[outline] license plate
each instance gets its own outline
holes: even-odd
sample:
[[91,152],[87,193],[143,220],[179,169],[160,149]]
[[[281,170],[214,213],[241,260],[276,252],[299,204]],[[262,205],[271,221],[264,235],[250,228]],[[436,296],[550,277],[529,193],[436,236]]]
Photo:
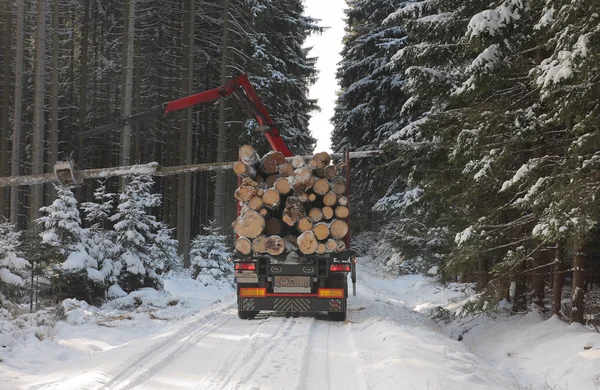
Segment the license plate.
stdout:
[[291,287],[295,287],[310,288],[311,286],[311,276],[274,276],[274,286],[277,288]]

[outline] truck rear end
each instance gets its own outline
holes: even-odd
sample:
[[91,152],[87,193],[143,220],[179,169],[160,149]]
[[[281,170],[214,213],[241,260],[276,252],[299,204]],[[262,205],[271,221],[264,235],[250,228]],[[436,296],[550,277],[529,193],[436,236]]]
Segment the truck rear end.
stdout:
[[356,279],[356,264],[354,258],[349,251],[335,253],[301,257],[294,263],[281,263],[274,261],[268,256],[257,256],[251,259],[235,261],[235,273],[238,301],[238,316],[242,319],[252,319],[261,311],[269,311],[286,312],[292,314],[326,312],[330,320],[343,322],[346,318],[348,293],[348,275],[350,274],[354,283]]

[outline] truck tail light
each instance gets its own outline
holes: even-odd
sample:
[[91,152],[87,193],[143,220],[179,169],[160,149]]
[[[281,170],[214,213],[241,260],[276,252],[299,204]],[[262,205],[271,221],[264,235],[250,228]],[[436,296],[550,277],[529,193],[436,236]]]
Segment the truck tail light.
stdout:
[[335,264],[331,264],[329,270],[331,272],[350,272],[351,270],[351,265],[346,263],[333,263]]
[[338,289],[320,288],[322,289],[318,289],[318,298],[344,298],[345,294],[344,289]]
[[240,288],[239,296],[242,297],[251,297],[255,298],[266,297],[266,288]]
[[234,269],[237,270],[248,270],[252,271],[256,270],[256,264],[252,262],[237,262],[236,264],[235,262]]

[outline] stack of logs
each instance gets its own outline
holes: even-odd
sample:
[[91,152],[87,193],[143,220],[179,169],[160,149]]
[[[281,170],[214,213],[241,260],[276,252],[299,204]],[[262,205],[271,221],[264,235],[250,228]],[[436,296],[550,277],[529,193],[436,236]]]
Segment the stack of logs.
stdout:
[[331,164],[330,154],[324,152],[316,154],[308,161],[299,156],[287,159],[279,152],[271,152],[260,158],[252,146],[244,145],[239,149],[239,161],[234,164],[234,171],[242,180],[242,184],[235,192],[234,196],[241,206],[241,213],[232,226],[238,236],[235,247],[238,252],[245,255],[253,253],[277,256],[287,251],[294,252],[299,251],[306,255],[342,251],[346,249],[344,238],[348,233],[348,221],[349,211],[345,179],[338,175],[338,168]]

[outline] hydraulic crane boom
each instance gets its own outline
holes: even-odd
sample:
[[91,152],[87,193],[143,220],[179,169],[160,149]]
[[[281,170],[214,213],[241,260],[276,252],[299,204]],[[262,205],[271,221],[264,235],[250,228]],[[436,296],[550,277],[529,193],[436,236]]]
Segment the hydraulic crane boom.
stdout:
[[250,82],[247,74],[241,74],[222,86],[178,99],[139,113],[121,119],[115,122],[82,132],[79,137],[95,136],[139,121],[166,116],[167,114],[224,97],[233,96],[244,111],[258,122],[260,128],[273,150],[280,152],[286,157],[290,157],[294,155],[288,148],[268,112],[258,96],[255,89]]

